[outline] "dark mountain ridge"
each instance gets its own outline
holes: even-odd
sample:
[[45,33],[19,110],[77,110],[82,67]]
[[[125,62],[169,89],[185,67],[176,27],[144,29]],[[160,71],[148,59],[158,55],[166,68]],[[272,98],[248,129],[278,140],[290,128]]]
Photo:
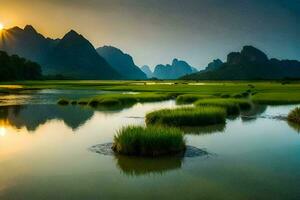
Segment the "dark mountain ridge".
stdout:
[[132,57],[128,54],[125,53],[119,49],[115,47],[111,46],[104,46],[97,48],[97,50],[98,54],[104,58],[114,69],[126,79],[137,80],[141,80],[147,79],[147,77],[145,73],[137,66],[135,64]]
[[32,26],[28,25],[23,29],[16,27],[6,30],[1,33],[0,44],[0,49],[12,54],[16,54],[25,58],[36,62],[40,64],[45,75],[49,75],[60,74],[78,79],[120,79],[121,75],[114,70],[96,51],[92,44],[86,39],[84,37],[73,30],[69,32],[61,39],[56,39],[46,38],[35,30]]
[[300,62],[295,60],[287,60],[269,59],[265,53],[258,49],[252,46],[244,46],[241,52],[233,52],[228,54],[227,58],[227,62],[222,65],[216,69],[212,70],[206,70],[193,74],[182,77],[182,79],[189,80],[272,80],[289,78],[291,79],[300,78]]
[[181,60],[175,59],[173,59],[171,66],[170,64],[164,65],[160,64],[155,67],[153,74],[154,77],[161,79],[176,79],[182,76],[193,73],[195,72],[195,68],[191,66],[186,62]]

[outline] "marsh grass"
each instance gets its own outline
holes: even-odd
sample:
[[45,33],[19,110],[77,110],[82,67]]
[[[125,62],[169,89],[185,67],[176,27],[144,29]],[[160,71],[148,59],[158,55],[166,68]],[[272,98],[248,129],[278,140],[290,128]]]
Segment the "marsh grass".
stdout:
[[205,126],[193,127],[180,127],[180,128],[185,134],[200,135],[207,135],[211,134],[220,133],[224,132],[226,128],[226,124],[224,123],[220,124],[218,124]]
[[226,109],[227,115],[238,115],[240,112],[240,110],[244,110],[251,109],[252,105],[250,101],[246,99],[204,99],[202,100],[197,100],[199,101],[195,102],[195,106],[199,107],[208,106],[214,106],[221,107]]
[[294,123],[299,124],[300,126],[300,107],[297,107],[288,114],[288,121]]
[[232,100],[226,99],[203,99],[205,100],[200,100],[196,102],[195,101],[195,106],[199,107],[214,106],[226,109],[227,115],[236,115],[240,113],[240,109],[237,103],[230,101]]
[[177,104],[189,104],[193,103],[198,100],[201,99],[210,98],[214,97],[211,95],[207,95],[191,94],[185,94],[177,96],[176,101]]
[[164,155],[175,154],[184,151],[186,147],[185,140],[183,133],[179,129],[173,128],[168,128],[152,126],[147,127],[133,126],[127,126],[120,129],[114,137],[113,149],[116,153],[124,155],[145,156],[149,156],[151,157]]
[[225,123],[226,119],[226,111],[224,108],[218,107],[204,106],[206,107],[197,107],[170,109],[165,109],[152,112],[146,115],[146,123],[149,125],[153,125],[158,124],[156,125],[175,126],[201,126],[217,124],[221,123]]
[[252,97],[253,102],[258,104],[273,105],[281,105],[296,104],[300,103],[300,93],[287,93],[288,91],[284,93],[259,93]]
[[149,93],[131,94],[107,94],[94,97],[90,100],[88,100],[91,107],[106,106],[108,107],[113,106],[113,107],[117,106],[121,106],[132,105],[138,102],[150,102],[168,100],[174,98],[174,94],[170,93],[165,94],[159,93],[151,93],[147,92]]

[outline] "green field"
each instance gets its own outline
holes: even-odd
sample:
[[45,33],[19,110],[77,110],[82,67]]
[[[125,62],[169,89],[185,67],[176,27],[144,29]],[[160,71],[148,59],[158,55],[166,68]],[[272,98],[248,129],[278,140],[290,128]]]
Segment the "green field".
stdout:
[[[141,94],[134,96],[135,101],[147,101],[147,99],[157,100],[153,96],[164,100],[169,98],[188,94],[188,96],[184,96],[178,101],[191,101],[187,103],[191,103],[197,100],[197,98],[210,97],[217,97],[226,98],[230,97],[235,98],[251,98],[255,103],[270,104],[285,104],[300,103],[300,82],[260,81],[247,82],[245,81],[223,81],[215,82],[211,81],[201,82],[189,81],[191,82],[181,81],[88,81],[75,80],[71,81],[34,81],[12,82],[4,82],[0,84],[0,92],[5,93],[12,93],[24,90],[47,89],[91,89],[111,91],[138,92]],[[134,95],[114,95],[113,99],[122,99],[126,96],[131,98]],[[100,96],[95,99],[99,99],[103,100],[104,97]],[[91,101],[92,99],[86,100]],[[106,96],[111,99],[111,97]]]

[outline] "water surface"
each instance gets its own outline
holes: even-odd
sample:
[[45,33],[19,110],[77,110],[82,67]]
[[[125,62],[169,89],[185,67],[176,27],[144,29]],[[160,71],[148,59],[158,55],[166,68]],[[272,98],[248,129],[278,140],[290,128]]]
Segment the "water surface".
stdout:
[[147,112],[157,109],[175,107],[174,100],[156,103],[137,104],[123,110],[105,111],[89,109],[85,107],[75,106],[60,107],[54,104],[39,104],[4,106],[0,107],[0,199],[28,199],[32,200],[39,199],[47,200],[60,199],[184,199],[300,199],[299,187],[300,183],[300,137],[298,129],[289,125],[286,121],[274,119],[270,116],[285,115],[296,106],[286,106],[272,107],[260,106],[238,118],[227,120],[226,126],[215,126],[185,130],[188,144],[209,151],[213,156],[188,158],[172,157],[156,159],[150,159],[130,158],[122,156],[113,156],[97,154],[87,149],[93,145],[111,142],[115,131],[125,125],[144,125],[144,117]]

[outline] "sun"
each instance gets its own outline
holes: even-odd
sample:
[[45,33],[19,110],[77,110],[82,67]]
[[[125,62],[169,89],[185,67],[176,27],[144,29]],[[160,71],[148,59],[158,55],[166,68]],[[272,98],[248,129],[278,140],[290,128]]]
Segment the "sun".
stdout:
[[1,22],[0,25],[0,31],[4,29],[4,26]]

